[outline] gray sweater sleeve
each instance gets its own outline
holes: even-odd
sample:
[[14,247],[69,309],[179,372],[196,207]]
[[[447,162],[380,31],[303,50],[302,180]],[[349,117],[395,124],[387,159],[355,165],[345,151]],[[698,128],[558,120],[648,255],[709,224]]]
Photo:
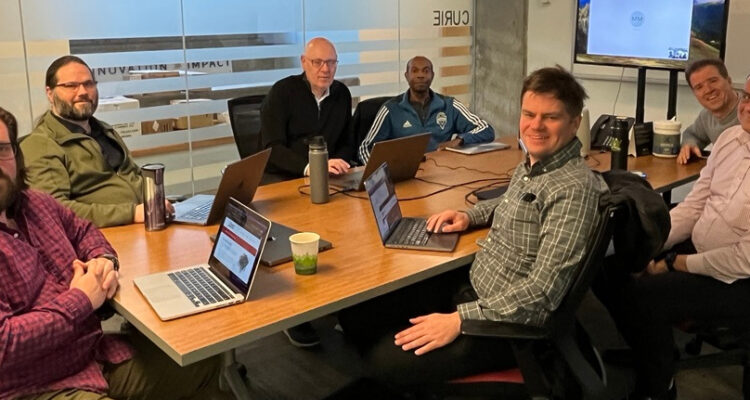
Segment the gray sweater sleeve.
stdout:
[[734,108],[726,115],[720,119],[717,118],[707,110],[703,109],[699,114],[694,123],[687,127],[683,133],[682,138],[682,145],[691,144],[695,145],[701,149],[705,148],[710,143],[715,143],[721,134],[723,132],[730,127],[739,124],[737,116],[737,103]]
[[714,118],[711,114],[702,110],[699,115],[693,123],[685,129],[682,135],[682,145],[694,145],[701,149],[702,149],[711,142],[706,133],[705,118]]

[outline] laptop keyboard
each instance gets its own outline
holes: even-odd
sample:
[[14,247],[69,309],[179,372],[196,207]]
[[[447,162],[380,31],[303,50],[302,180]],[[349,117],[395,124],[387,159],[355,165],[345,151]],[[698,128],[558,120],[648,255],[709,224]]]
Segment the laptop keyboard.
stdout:
[[213,202],[208,202],[201,205],[191,210],[182,216],[180,217],[183,219],[194,220],[199,221],[207,219]]
[[205,268],[192,268],[168,273],[168,275],[178,287],[193,303],[197,307],[203,305],[213,304],[225,300],[230,300],[233,296],[220,286],[212,276],[207,272]]
[[429,234],[426,230],[426,219],[408,218],[402,218],[400,223],[398,225],[396,230],[393,234],[393,242],[398,244],[418,246],[422,246],[426,244],[429,238]]

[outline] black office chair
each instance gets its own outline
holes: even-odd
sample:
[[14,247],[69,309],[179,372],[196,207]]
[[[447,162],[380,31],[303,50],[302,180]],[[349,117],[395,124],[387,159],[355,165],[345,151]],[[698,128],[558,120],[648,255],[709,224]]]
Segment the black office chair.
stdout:
[[622,217],[618,205],[601,205],[602,220],[595,231],[577,275],[559,307],[554,312],[544,326],[539,327],[485,320],[467,320],[462,323],[462,334],[468,335],[499,338],[510,340],[518,365],[517,369],[491,372],[453,380],[437,387],[418,388],[417,393],[427,391],[437,395],[482,396],[492,395],[504,398],[531,398],[536,399],[569,398],[587,399],[618,398],[628,393],[621,381],[618,385],[610,385],[605,368],[596,350],[591,344],[585,331],[577,321],[576,312],[600,267],[612,239],[617,219]]
[[384,96],[382,97],[377,97],[364,100],[358,103],[355,109],[352,119],[350,134],[353,139],[354,151],[354,160],[359,164],[358,155],[358,150],[360,145],[368,133],[381,106],[387,101],[393,98],[393,96]]
[[241,159],[254,154],[261,150],[260,129],[261,125],[260,114],[261,105],[266,95],[249,95],[228,100],[228,111],[232,130],[239,154]]

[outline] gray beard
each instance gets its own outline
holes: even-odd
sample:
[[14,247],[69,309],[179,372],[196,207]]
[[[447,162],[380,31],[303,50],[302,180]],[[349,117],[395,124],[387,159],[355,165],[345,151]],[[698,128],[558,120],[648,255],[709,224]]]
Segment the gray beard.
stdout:
[[91,101],[91,103],[86,105],[82,110],[76,109],[73,105],[62,100],[57,95],[53,95],[53,101],[55,110],[57,110],[59,116],[65,119],[76,121],[86,121],[92,117],[98,105],[98,101]]

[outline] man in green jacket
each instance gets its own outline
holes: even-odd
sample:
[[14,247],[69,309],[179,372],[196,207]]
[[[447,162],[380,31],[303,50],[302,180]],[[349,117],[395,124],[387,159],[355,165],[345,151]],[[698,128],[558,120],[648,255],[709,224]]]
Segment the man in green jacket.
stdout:
[[51,109],[41,116],[33,132],[21,141],[20,146],[25,157],[27,170],[27,182],[32,187],[50,194],[72,210],[80,217],[91,221],[99,227],[144,222],[141,170],[136,164],[121,137],[107,124],[92,117],[98,105],[98,94],[97,85],[87,64],[80,58],[68,55],[55,60],[48,69],[46,75],[46,93]]

